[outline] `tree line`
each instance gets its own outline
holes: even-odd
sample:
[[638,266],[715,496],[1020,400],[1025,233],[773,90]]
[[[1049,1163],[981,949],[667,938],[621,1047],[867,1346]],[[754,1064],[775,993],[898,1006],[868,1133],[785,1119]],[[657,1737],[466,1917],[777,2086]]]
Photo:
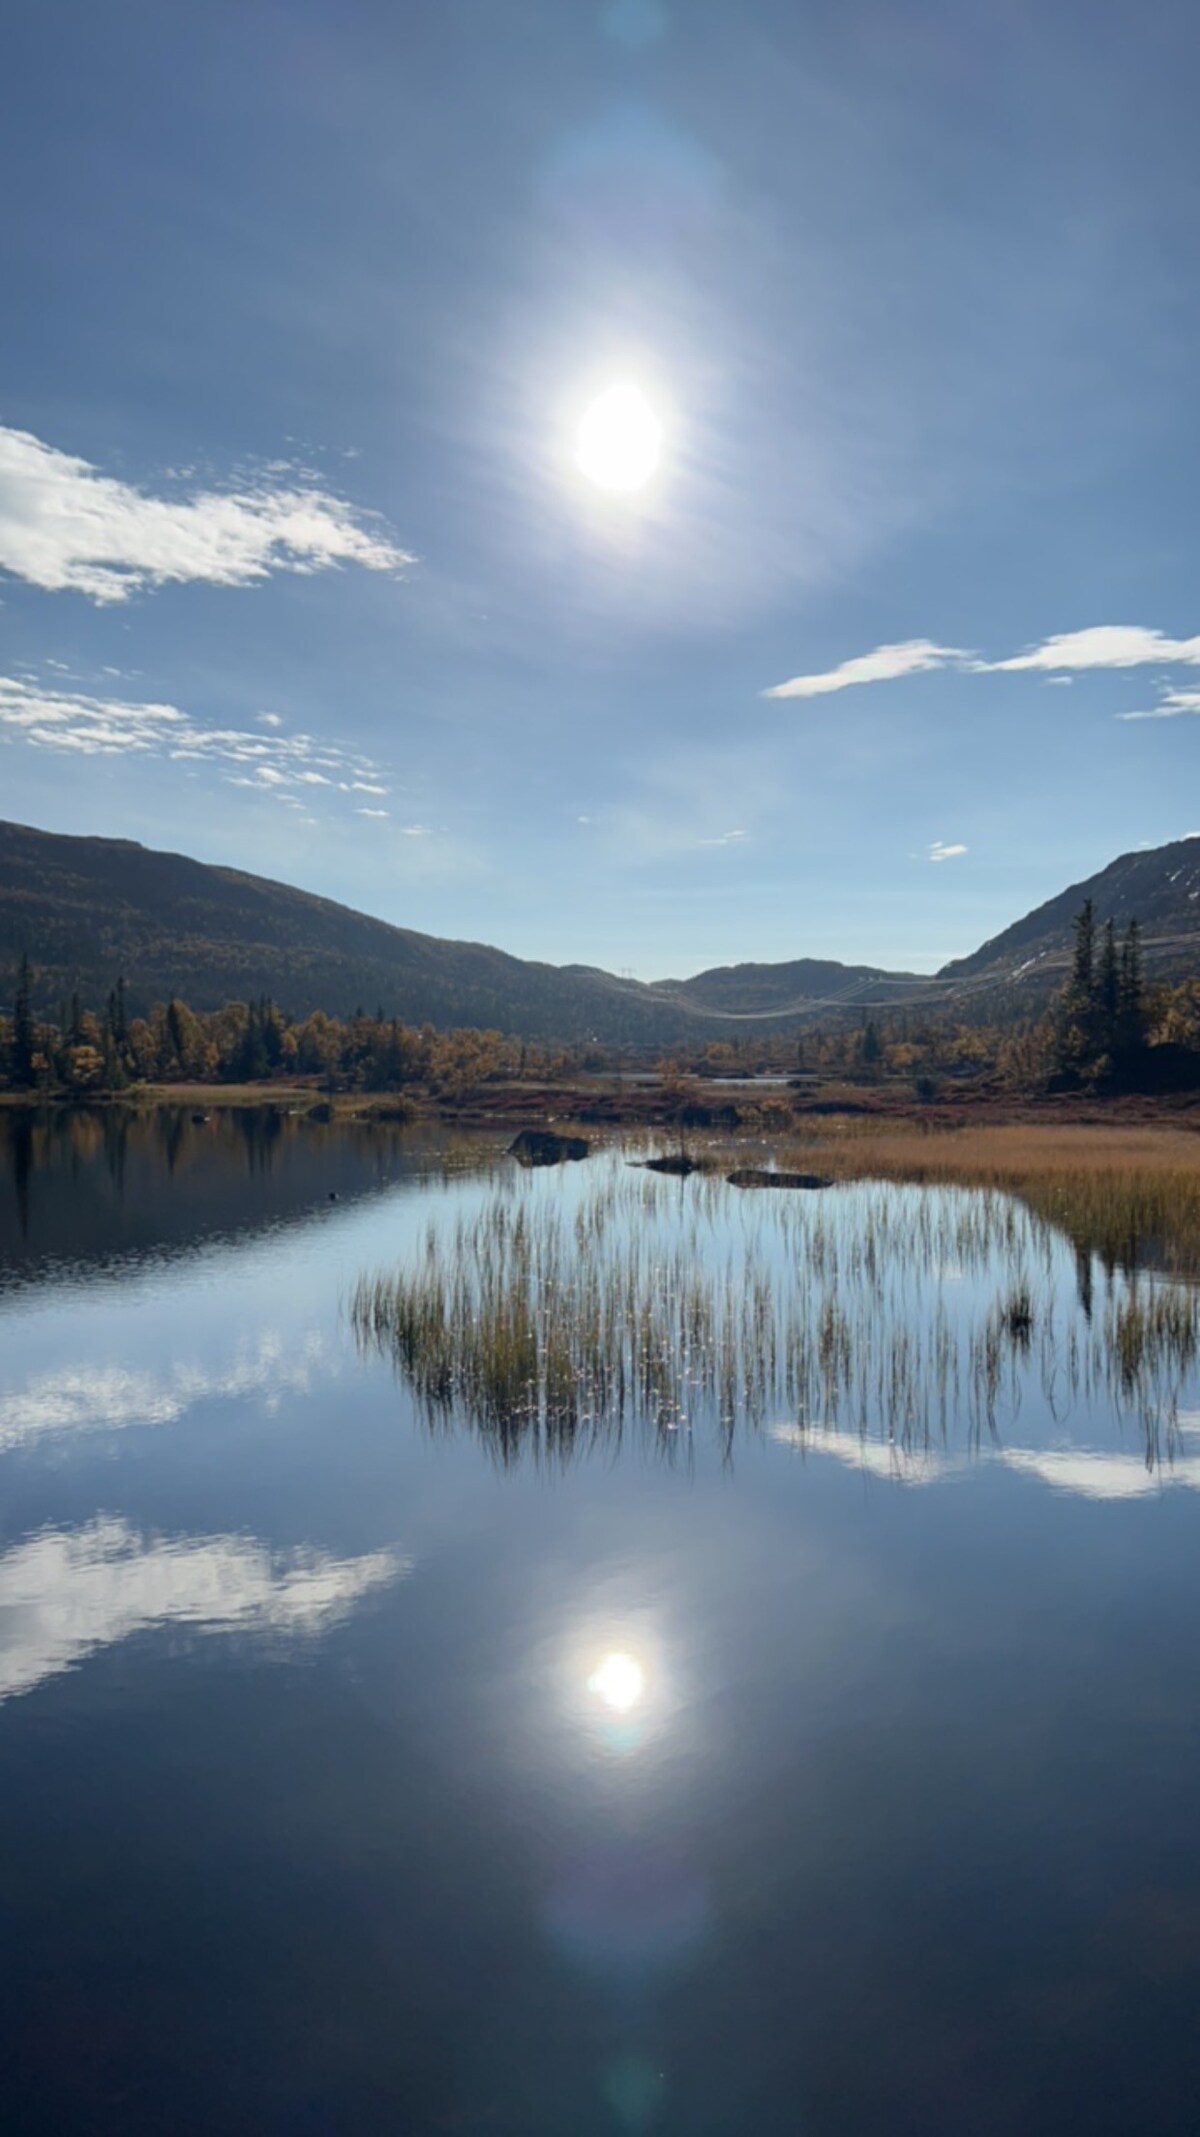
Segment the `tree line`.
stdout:
[[[80,1095],[119,1092],[134,1084],[236,1084],[315,1078],[331,1089],[396,1090],[421,1087],[436,1098],[460,1099],[486,1082],[561,1080],[584,1071],[615,1071],[648,1058],[644,1049],[553,1046],[471,1028],[441,1031],[362,1010],[340,1020],[321,1011],[291,1019],[268,997],[198,1013],[177,997],[155,1003],[144,1017],[129,1014],[125,980],[119,977],[99,1014],[73,996],[52,1020],[35,1013],[31,962],[21,958],[9,1018],[0,1017],[0,1072],[13,1090]],[[1022,1022],[965,1022],[919,1009],[880,1009],[807,1030],[698,1041],[657,1064],[666,1080],[683,1076],[711,1079],[762,1073],[828,1079],[911,1081],[919,1096],[932,1098],[945,1080],[986,1077],[1014,1088],[1134,1088],[1140,1083],[1200,1080],[1200,978],[1152,989],[1145,982],[1140,932],[1135,919],[1121,937],[1111,921],[1101,929],[1090,898],[1076,916],[1070,974],[1047,1010]]]
[[128,1014],[126,981],[119,977],[99,1015],[73,996],[52,1020],[34,1014],[33,972],[25,955],[17,972],[11,1020],[0,1019],[0,1056],[11,1089],[81,1095],[119,1092],[137,1084],[238,1084],[315,1077],[331,1089],[398,1090],[417,1084],[439,1096],[456,1097],[486,1081],[525,1077],[552,1081],[585,1065],[577,1050],[507,1038],[496,1031],[418,1029],[362,1008],[345,1020],[316,1011],[299,1020],[289,1019],[270,998],[225,1004],[219,1011],[195,1012],[178,997],[154,1004],[145,1018]]

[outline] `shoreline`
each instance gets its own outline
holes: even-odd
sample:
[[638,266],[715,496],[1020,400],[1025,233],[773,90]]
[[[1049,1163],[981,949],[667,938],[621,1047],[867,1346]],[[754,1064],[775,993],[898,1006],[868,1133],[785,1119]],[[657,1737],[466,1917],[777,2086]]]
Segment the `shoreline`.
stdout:
[[493,1084],[456,1097],[401,1091],[327,1091],[315,1082],[143,1085],[126,1091],[91,1093],[0,1091],[0,1111],[71,1113],[173,1109],[211,1114],[237,1109],[270,1109],[319,1120],[505,1129],[544,1126],[602,1129],[655,1128],[674,1135],[747,1130],[800,1141],[828,1130],[869,1139],[895,1130],[926,1136],[983,1128],[1161,1128],[1200,1133],[1200,1093],[1152,1094],[1021,1093],[965,1083],[945,1089],[930,1101],[917,1099],[910,1084],[833,1082],[796,1089],[765,1079],[760,1086],[697,1078],[683,1094],[659,1081],[616,1088],[612,1076],[554,1085]]

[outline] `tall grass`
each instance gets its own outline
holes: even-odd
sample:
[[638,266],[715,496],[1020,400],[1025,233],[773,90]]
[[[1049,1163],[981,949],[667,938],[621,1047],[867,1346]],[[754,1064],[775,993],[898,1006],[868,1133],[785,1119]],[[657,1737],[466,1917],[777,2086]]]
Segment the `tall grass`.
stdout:
[[711,1173],[679,1183],[605,1162],[578,1191],[524,1176],[498,1184],[476,1215],[432,1221],[419,1253],[398,1269],[362,1277],[350,1302],[353,1325],[363,1349],[389,1357],[431,1427],[465,1420],[500,1454],[568,1455],[584,1445],[614,1444],[627,1429],[673,1450],[698,1429],[714,1428],[728,1447],[737,1431],[785,1421],[800,1433],[850,1427],[908,1447],[942,1445],[961,1428],[975,1445],[994,1438],[1036,1385],[1055,1419],[1101,1400],[1154,1430],[1171,1417],[1198,1356],[1200,1294],[1113,1268],[1079,1284],[1050,1222],[997,1187],[919,1192],[863,1181],[817,1196],[745,1196]]
[[802,1142],[788,1148],[786,1163],[813,1165],[837,1178],[873,1178],[916,1183],[987,1187],[1018,1195],[1035,1214],[1060,1228],[1083,1253],[1096,1254],[1109,1270],[1147,1265],[1178,1275],[1200,1276],[1200,1135],[1191,1130],[1161,1127],[1019,1124],[924,1130],[912,1125],[897,1129],[875,1122],[837,1118],[809,1126]]

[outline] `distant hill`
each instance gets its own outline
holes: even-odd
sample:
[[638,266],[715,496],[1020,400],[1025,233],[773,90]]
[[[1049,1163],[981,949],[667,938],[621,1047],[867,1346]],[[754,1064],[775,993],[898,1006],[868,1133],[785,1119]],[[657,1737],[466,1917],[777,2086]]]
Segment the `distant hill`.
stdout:
[[36,969],[38,1000],[49,1010],[74,993],[95,1004],[124,972],[134,1013],[175,993],[199,1010],[217,1009],[227,1000],[270,995],[294,1018],[319,1008],[343,1017],[359,1006],[416,1024],[473,1025],[537,1039],[657,1046],[796,1028],[891,1003],[988,1016],[1033,1007],[1063,973],[1075,913],[1090,892],[1101,920],[1142,921],[1151,972],[1169,977],[1197,969],[1200,926],[1200,840],[1126,855],[1084,883],[1076,884],[934,978],[810,959],[714,968],[689,979],[640,984],[585,965],[558,967],[516,958],[480,943],[449,941],[395,926],[277,882],[117,840],[71,837],[0,822],[0,984],[26,948]]
[[813,1009],[841,1009],[877,1006],[902,998],[909,1001],[915,992],[929,988],[929,978],[905,973],[892,973],[870,966],[848,966],[834,961],[803,959],[772,964],[750,963],[709,969],[685,981],[667,980],[654,984],[657,996],[686,1005],[695,1014],[731,1019],[769,1015],[783,1018],[800,1015],[811,1021]]
[[1122,930],[1136,917],[1142,931],[1147,973],[1155,978],[1178,978],[1200,970],[1200,839],[1188,839],[1123,855],[1092,876],[1073,885],[1026,915],[967,957],[946,965],[938,975],[939,982],[971,981],[980,988],[1015,989],[1023,999],[1047,992],[1061,980],[1072,942],[1072,924],[1086,898],[1092,897],[1100,925],[1112,918]]

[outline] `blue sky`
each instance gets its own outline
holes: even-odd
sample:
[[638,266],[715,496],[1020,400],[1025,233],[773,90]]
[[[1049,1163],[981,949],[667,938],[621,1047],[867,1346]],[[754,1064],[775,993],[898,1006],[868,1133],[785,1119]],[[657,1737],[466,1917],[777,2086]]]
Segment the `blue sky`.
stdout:
[[[440,0],[440,4],[46,4],[11,20],[0,92],[3,326],[0,366],[0,814],[54,829],[125,836],[283,878],[411,926],[656,977],[717,963],[815,954],[930,970],[1122,851],[1199,827],[1200,598],[1196,580],[1199,151],[1194,126],[1195,15],[1187,5],[955,0],[806,5],[746,0]],[[660,431],[659,461],[643,489],[613,494],[578,466],[578,426],[595,398],[628,384]]]

